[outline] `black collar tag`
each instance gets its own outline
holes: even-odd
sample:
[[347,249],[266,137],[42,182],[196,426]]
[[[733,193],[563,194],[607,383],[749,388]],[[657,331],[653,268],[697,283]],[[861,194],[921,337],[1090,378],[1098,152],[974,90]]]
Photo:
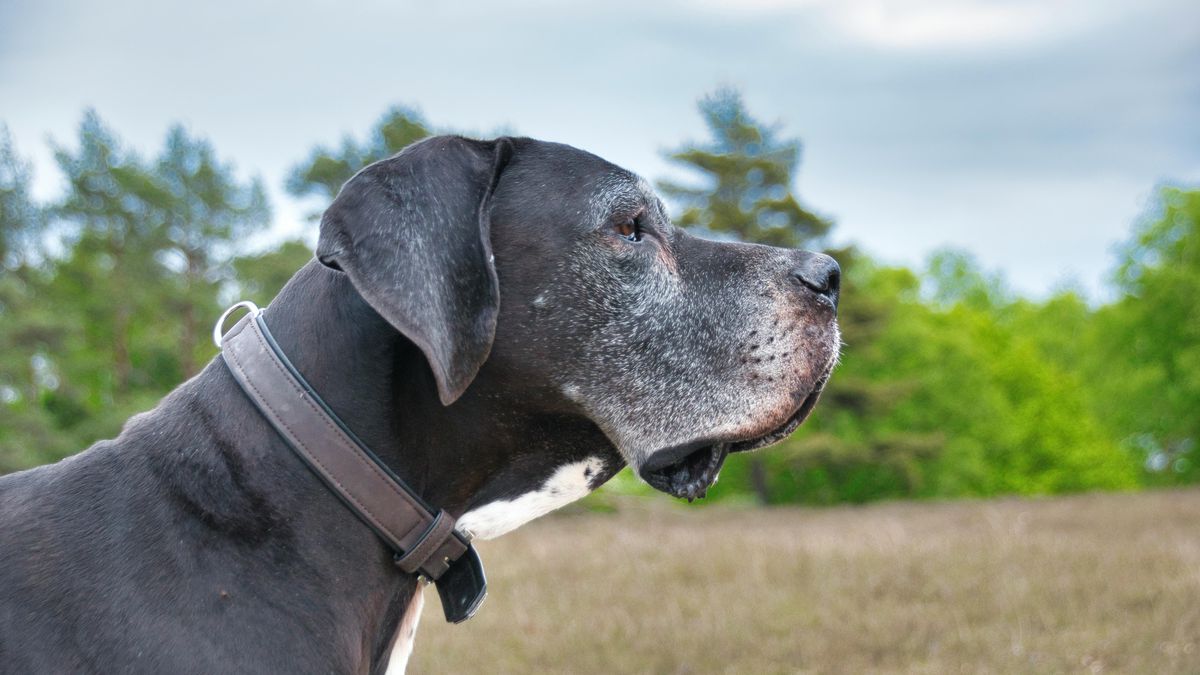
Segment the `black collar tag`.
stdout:
[[448,568],[435,583],[441,602],[446,620],[451,623],[460,623],[472,617],[479,608],[486,596],[487,588],[482,561],[474,547],[470,546],[459,558],[451,563]]

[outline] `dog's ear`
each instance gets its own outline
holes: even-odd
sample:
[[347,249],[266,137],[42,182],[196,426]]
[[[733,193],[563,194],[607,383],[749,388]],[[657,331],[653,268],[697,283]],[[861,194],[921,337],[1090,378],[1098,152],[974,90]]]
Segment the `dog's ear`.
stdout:
[[414,144],[393,157],[368,166],[347,182],[323,216],[317,250],[319,261],[343,269],[361,296],[383,317],[423,351],[436,378],[441,401],[447,406],[459,397],[475,377],[491,350],[499,307],[499,288],[489,236],[489,199],[514,149],[507,139],[485,142],[443,135]]

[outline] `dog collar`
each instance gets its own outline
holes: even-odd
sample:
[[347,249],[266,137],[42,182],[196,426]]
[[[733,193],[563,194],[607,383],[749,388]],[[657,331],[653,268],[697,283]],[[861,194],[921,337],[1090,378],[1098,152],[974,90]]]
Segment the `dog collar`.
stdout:
[[[212,336],[235,380],[265,418],[292,449],[341,501],[394,551],[394,564],[405,572],[436,584],[447,622],[460,623],[474,615],[486,595],[486,580],[479,556],[466,535],[455,530],[455,519],[445,511],[431,507],[393,472],[342,422],[294,367],[270,333],[264,319],[264,310],[245,300],[234,305],[221,314]],[[247,308],[249,313],[222,336],[223,322],[238,308]]]

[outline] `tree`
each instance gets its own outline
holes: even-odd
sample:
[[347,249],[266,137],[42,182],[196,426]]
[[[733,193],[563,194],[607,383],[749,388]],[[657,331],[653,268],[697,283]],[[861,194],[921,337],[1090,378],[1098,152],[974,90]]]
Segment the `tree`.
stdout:
[[994,309],[1010,302],[1011,297],[1002,278],[997,274],[988,274],[982,271],[977,259],[968,252],[952,249],[939,249],[930,256],[923,285],[927,295],[936,306],[947,307],[962,304],[984,310]]
[[57,347],[58,321],[55,311],[39,298],[43,277],[38,266],[44,258],[41,243],[46,225],[43,209],[31,196],[32,166],[17,152],[7,128],[0,124],[0,474],[30,465],[40,460],[34,449],[55,455],[64,451],[55,436],[53,422],[40,406],[41,394],[47,384],[43,355]]
[[344,137],[340,149],[334,150],[321,145],[313,148],[308,158],[292,169],[287,181],[287,190],[296,197],[318,196],[327,204],[335,197],[341,188],[357,171],[371,163],[389,157],[414,142],[430,135],[434,132],[419,112],[412,108],[397,106],[387,111],[371,130],[366,141],[361,143],[349,136]]
[[703,174],[706,184],[692,188],[669,180],[658,181],[659,190],[683,208],[676,220],[680,226],[705,229],[715,233],[728,233],[741,240],[788,247],[804,246],[824,236],[832,224],[802,207],[793,191],[802,147],[798,139],[780,138],[779,128],[764,125],[748,113],[739,91],[723,87],[701,99],[698,108],[712,136],[709,143],[690,143],[665,154],[668,160]]
[[[269,212],[260,182],[240,182],[208,142],[177,127],[170,130],[160,155],[151,163],[125,147],[94,111],[85,111],[75,147],[52,144],[67,187],[62,198],[48,209],[48,221],[27,197],[28,173],[6,142],[0,149],[0,196],[4,211],[4,277],[0,282],[0,314],[13,319],[0,322],[0,400],[8,404],[0,409],[0,470],[10,470],[57,458],[115,433],[130,414],[147,408],[195,369],[214,349],[202,336],[218,310],[217,297],[222,285],[232,282],[233,243],[266,226]],[[57,241],[44,251],[38,246],[52,234]],[[19,274],[8,274],[11,265],[20,265]]]
[[232,166],[219,160],[211,144],[205,139],[189,135],[183,127],[176,125],[168,132],[163,150],[155,166],[155,178],[166,191],[169,200],[164,204],[166,245],[163,251],[180,274],[173,276],[179,287],[171,295],[171,306],[180,318],[179,358],[184,377],[194,374],[201,360],[211,355],[211,346],[205,338],[207,322],[215,313],[219,285],[232,279],[232,269],[229,264],[236,244],[250,234],[264,229],[269,222],[270,211],[261,181],[255,178],[244,184],[238,181]]
[[36,398],[28,346],[22,336],[24,314],[33,307],[30,285],[32,273],[31,259],[44,222],[40,208],[34,202],[30,193],[32,170],[30,163],[19,155],[6,126],[0,126],[0,398],[11,404],[22,398]]
[[1097,312],[1089,373],[1099,392],[1095,401],[1101,413],[1128,445],[1140,452],[1155,480],[1166,482],[1190,482],[1200,479],[1200,365],[1200,189],[1163,187],[1152,210],[1138,223],[1129,241],[1123,246],[1115,280],[1123,294],[1119,300]]
[[39,239],[43,233],[45,219],[40,208],[31,197],[32,165],[19,155],[6,125],[0,124],[0,268],[10,272],[28,266],[39,245]]
[[[64,227],[68,256],[56,262],[56,288],[61,306],[79,310],[75,328],[80,334],[79,353],[63,362],[85,366],[76,382],[90,382],[89,395],[96,402],[129,393],[137,378],[142,384],[150,374],[135,367],[134,351],[150,345],[134,344],[161,324],[161,309],[154,300],[155,291],[167,285],[166,270],[157,262],[157,254],[168,244],[164,226],[172,196],[135,153],[125,149],[93,110],[86,111],[80,127],[78,151],[54,144],[55,158],[67,182],[67,193],[53,211]],[[92,350],[108,351],[106,359],[89,358]]]

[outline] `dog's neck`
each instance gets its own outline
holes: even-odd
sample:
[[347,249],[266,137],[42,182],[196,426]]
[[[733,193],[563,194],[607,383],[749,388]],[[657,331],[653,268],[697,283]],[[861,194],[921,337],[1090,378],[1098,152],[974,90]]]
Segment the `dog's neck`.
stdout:
[[[266,310],[265,319],[282,351],[345,424],[416,491],[423,494],[436,468],[431,463],[427,444],[420,443],[414,433],[433,427],[445,434],[438,419],[444,416],[441,406],[430,405],[438,400],[433,379],[418,350],[387,323],[356,293],[345,274],[312,262],[299,271]],[[454,504],[438,504],[438,508],[454,509]]]
[[[343,421],[394,471],[432,505],[459,517],[473,509],[495,520],[494,506],[549,485],[556,468],[611,451],[600,433],[587,422],[561,415],[540,415],[520,408],[520,394],[497,395],[512,388],[508,382],[489,387],[484,377],[451,407],[440,404],[433,376],[421,352],[367,305],[343,273],[312,262],[298,273],[266,310],[265,318],[282,351]],[[217,522],[229,524],[226,534],[233,538],[253,532],[258,549],[271,549],[270,558],[287,561],[280,573],[300,575],[288,582],[315,586],[313,596],[331,599],[329,611],[340,618],[337,641],[363,645],[351,658],[381,671],[381,661],[416,588],[416,578],[404,574],[391,563],[391,551],[316,478],[244,397],[220,359],[163,404],[184,406],[190,435],[203,428],[213,436],[209,453],[202,448],[188,457],[160,457],[163,480],[176,496],[202,515],[193,526],[201,530]],[[235,432],[210,420],[223,418],[247,420]],[[501,514],[495,533],[514,527],[511,514]],[[618,468],[613,464],[590,476],[596,485]]]
[[595,425],[574,415],[533,410],[528,403],[541,395],[522,382],[495,383],[482,374],[456,403],[444,407],[438,397],[435,380],[423,354],[365,302],[345,274],[313,261],[301,270],[269,306],[265,318],[279,345],[299,371],[354,433],[429,503],[458,517],[478,505],[534,490],[556,467],[591,456],[612,456],[614,451]]

